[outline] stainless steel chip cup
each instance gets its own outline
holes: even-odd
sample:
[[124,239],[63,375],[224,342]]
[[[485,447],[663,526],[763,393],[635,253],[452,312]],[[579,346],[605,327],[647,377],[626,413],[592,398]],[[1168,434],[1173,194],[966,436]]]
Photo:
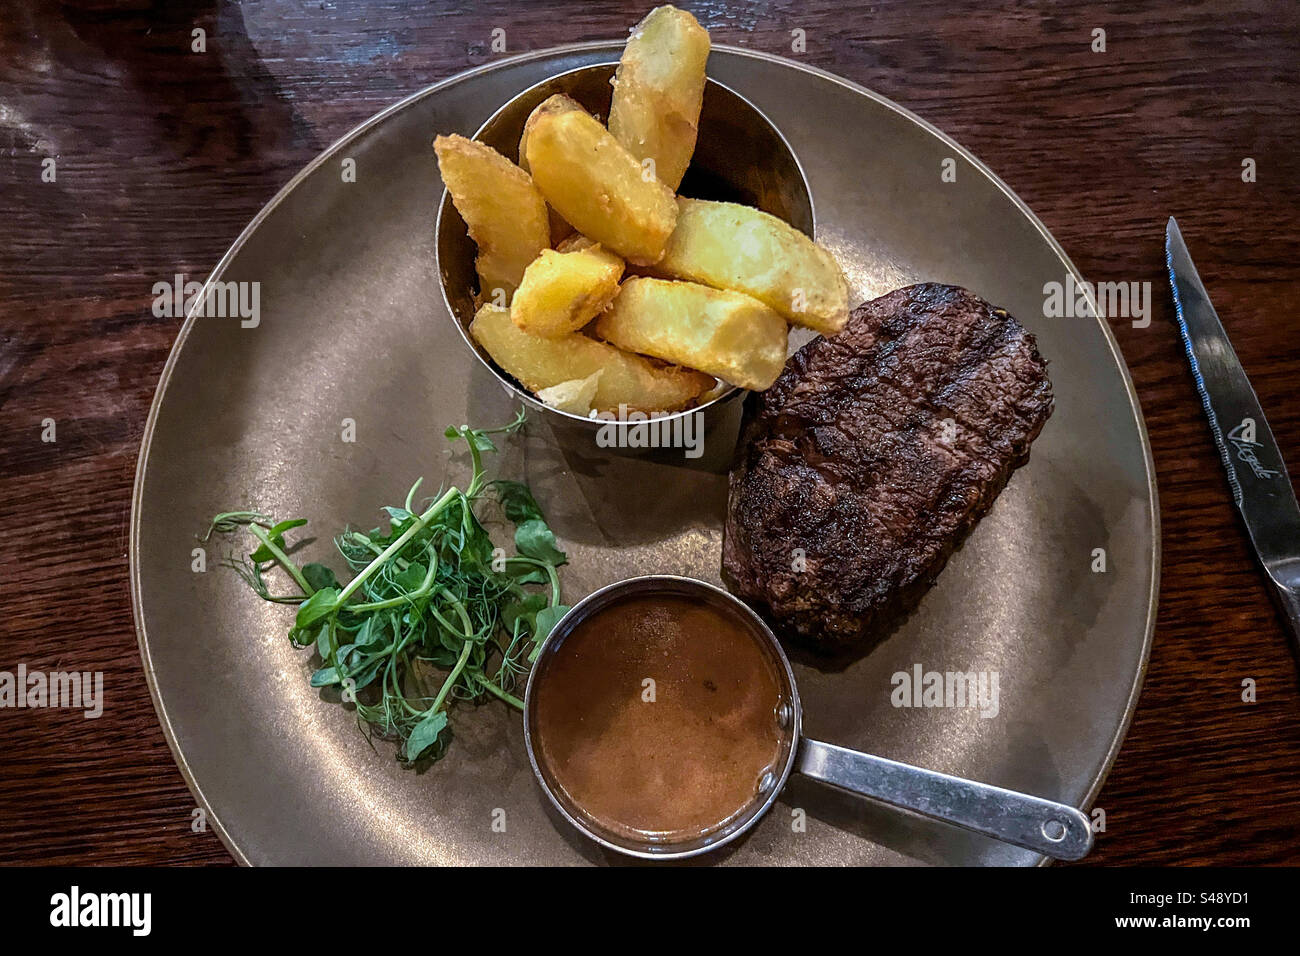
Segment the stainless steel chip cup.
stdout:
[[[791,146],[773,123],[748,100],[711,78],[706,81],[696,147],[678,194],[694,198],[734,202],[752,206],[778,217],[815,239],[815,220],[812,196],[804,172]],[[547,406],[496,365],[467,331],[475,311],[476,274],[474,264],[476,249],[463,220],[444,189],[435,228],[437,269],[446,306],[467,346],[508,393],[553,426],[590,439],[606,424],[619,428],[632,427],[624,423],[595,420]],[[573,69],[537,84],[506,102],[473,136],[515,161],[523,126],[534,108],[553,94],[564,93],[601,118],[608,115],[612,93],[611,84],[617,61]],[[696,408],[658,416],[653,420],[666,424],[689,415],[702,415],[702,429],[709,430],[725,416],[724,406],[746,393],[744,389],[724,386]],[[636,446],[620,440],[610,447],[624,449]]]

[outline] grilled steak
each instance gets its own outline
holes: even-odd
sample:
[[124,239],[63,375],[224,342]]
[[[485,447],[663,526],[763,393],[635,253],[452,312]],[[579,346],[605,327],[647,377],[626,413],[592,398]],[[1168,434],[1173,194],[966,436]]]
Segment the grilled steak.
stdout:
[[736,461],[730,475],[728,511],[723,548],[723,577],[734,593],[766,609],[779,627],[825,650],[841,649],[867,636],[913,606],[938,575],[954,549],[988,509],[1015,468],[1027,460],[1030,446],[1053,409],[1052,388],[1034,339],[1009,313],[958,287],[929,283],[904,288],[859,306],[838,335],[815,340],[795,354],[771,389],[749,397]]

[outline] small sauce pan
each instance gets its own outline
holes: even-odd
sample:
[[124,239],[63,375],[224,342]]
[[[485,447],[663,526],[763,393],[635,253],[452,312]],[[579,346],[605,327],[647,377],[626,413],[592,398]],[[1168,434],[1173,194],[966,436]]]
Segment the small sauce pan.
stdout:
[[[598,590],[579,602],[558,622],[543,645],[528,679],[524,713],[525,739],[530,762],[538,782],[560,814],[580,832],[605,847],[639,858],[678,859],[717,849],[748,831],[775,801],[793,771],[845,790],[936,820],[952,824],[1056,859],[1081,859],[1092,846],[1091,821],[1076,807],[917,767],[804,737],[801,733],[802,707],[790,662],[770,628],[746,604],[718,587],[690,578],[652,574],[625,580]],[[776,717],[783,734],[779,756],[771,771],[762,776],[751,801],[723,824],[696,838],[667,842],[641,840],[601,825],[556,784],[538,757],[536,704],[538,684],[546,679],[547,665],[577,625],[596,613],[630,597],[652,597],[656,595],[687,596],[729,611],[745,623],[756,643],[772,662],[781,694]]]

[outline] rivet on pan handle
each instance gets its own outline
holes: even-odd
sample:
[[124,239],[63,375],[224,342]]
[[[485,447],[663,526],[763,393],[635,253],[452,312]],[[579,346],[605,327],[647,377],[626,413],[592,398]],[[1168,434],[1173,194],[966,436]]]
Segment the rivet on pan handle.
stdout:
[[1084,857],[1092,846],[1092,830],[1088,818],[1078,809],[1052,801],[911,766],[804,737],[801,741],[796,769],[803,774],[841,788],[1058,859],[1073,860]]

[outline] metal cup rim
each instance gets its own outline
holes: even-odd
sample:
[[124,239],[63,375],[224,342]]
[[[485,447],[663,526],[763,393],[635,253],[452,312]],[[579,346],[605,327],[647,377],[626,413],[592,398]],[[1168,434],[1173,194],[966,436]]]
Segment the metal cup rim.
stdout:
[[[651,860],[679,860],[714,851],[746,834],[769,810],[786,785],[796,763],[802,734],[802,705],[791,663],[774,632],[750,606],[723,588],[692,577],[663,574],[649,574],[625,579],[599,588],[572,606],[555,625],[541,646],[526,683],[523,718],[525,746],[534,777],[552,805],[568,823],[583,835],[605,848],[636,858]],[[578,623],[609,604],[623,592],[640,590],[664,593],[703,593],[732,606],[752,624],[755,636],[765,642],[781,669],[790,695],[791,717],[790,746],[775,781],[764,797],[746,806],[744,818],[731,828],[700,844],[686,843],[678,850],[670,844],[655,845],[647,842],[638,848],[613,842],[569,810],[556,794],[542,771],[533,740],[533,712],[534,690],[543,660]]]

